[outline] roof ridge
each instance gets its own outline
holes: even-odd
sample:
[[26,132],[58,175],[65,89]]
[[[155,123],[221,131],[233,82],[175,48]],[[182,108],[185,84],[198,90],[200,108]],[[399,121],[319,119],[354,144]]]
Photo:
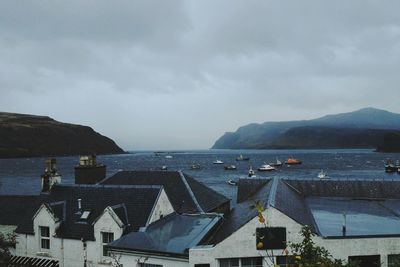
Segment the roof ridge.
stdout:
[[181,179],[188,191],[197,208],[201,213],[205,213],[204,211],[197,200],[197,199],[194,194],[194,193],[191,188],[187,181],[185,176],[184,175],[181,171],[178,171],[179,174]]
[[164,186],[160,185],[127,185],[119,184],[121,185],[109,184],[77,184],[65,185],[58,184],[57,187],[71,188],[115,188],[130,189],[134,188],[141,189],[139,188],[148,189],[160,189]]

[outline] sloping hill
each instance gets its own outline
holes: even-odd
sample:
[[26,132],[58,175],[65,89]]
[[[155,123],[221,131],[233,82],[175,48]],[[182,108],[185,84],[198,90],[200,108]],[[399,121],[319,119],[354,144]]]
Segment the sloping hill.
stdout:
[[212,148],[221,149],[282,148],[366,148],[375,147],[383,142],[383,136],[388,133],[394,131],[400,131],[400,115],[386,111],[372,108],[366,108],[357,111],[333,115],[328,115],[317,119],[311,120],[279,122],[267,122],[260,124],[251,124],[241,127],[235,132],[230,132],[226,133],[216,141]]
[[0,158],[15,157],[52,156],[86,154],[90,153],[101,154],[116,154],[125,152],[112,140],[98,133],[88,126],[84,126],[59,122],[47,116],[40,116],[0,112]]

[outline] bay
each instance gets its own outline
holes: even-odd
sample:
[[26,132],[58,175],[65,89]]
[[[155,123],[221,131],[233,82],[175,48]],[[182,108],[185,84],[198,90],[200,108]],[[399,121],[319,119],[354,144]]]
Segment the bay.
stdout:
[[[331,179],[400,179],[400,175],[396,173],[385,173],[384,164],[387,159],[395,160],[400,158],[400,154],[390,153],[377,153],[369,149],[354,149],[338,150],[333,149],[329,150],[202,150],[164,151],[157,156],[153,151],[135,151],[128,154],[114,155],[101,155],[97,157],[97,162],[107,165],[107,177],[121,170],[158,170],[165,165],[170,170],[181,170],[209,186],[215,190],[231,198],[235,197],[236,188],[227,184],[227,180],[246,176],[250,166],[256,169],[262,164],[276,161],[277,158],[283,162],[292,156],[302,161],[301,165],[284,166],[273,172],[257,172],[257,177],[266,178],[316,179],[319,172],[323,169]],[[44,170],[44,162],[46,158],[20,158],[16,159],[0,159],[0,195],[23,195],[40,193],[40,176]],[[69,156],[67,157],[57,157],[57,168],[62,177],[62,184],[74,184],[74,166],[78,164],[79,156]],[[224,170],[224,165],[236,164],[237,170],[231,171]],[[250,161],[238,161],[234,160],[241,154],[245,157],[250,157]],[[200,164],[201,170],[190,170],[191,164]],[[221,160],[225,163],[221,165],[212,164],[216,159]],[[164,157],[168,155],[173,157]]]

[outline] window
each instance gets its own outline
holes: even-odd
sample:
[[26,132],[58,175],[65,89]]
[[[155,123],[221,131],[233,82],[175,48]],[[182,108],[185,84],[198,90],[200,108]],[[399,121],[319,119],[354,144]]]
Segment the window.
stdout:
[[40,245],[41,249],[44,249],[49,250],[50,248],[50,232],[49,227],[39,226],[40,240]]
[[393,255],[388,255],[388,267],[396,267],[400,266],[400,254],[391,254]]
[[244,267],[262,267],[262,257],[254,257],[252,258],[242,258],[241,261],[241,266]]
[[239,267],[239,258],[231,258],[229,259],[221,259],[219,260],[220,264],[220,267]]
[[114,234],[110,232],[101,232],[102,238],[103,252],[103,256],[108,256],[108,252],[105,246],[106,245],[109,243],[113,242],[114,240]]
[[154,264],[144,263],[139,263],[139,267],[163,267],[163,265]]
[[247,258],[238,258],[220,259],[219,262],[219,266],[222,267],[262,267],[263,265],[263,258],[261,257],[251,257]]

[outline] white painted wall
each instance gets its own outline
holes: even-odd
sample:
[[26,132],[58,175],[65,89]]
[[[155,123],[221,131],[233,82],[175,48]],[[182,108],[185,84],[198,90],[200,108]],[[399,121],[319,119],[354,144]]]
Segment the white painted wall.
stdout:
[[136,267],[140,265],[138,263],[156,264],[161,265],[164,267],[188,267],[189,265],[189,259],[174,258],[150,255],[142,255],[130,253],[116,252],[115,251],[115,255],[120,258],[118,263],[122,263],[124,267]]
[[174,212],[174,209],[164,189],[162,189],[154,206],[151,214],[147,224],[150,224],[158,220],[162,217],[164,217]]
[[[111,259],[107,257],[102,257],[102,243],[101,232],[114,232],[114,239],[117,239],[121,237],[123,230],[117,222],[111,209],[106,209],[100,218],[96,222],[94,226],[95,241],[86,241],[87,247],[85,252],[82,240],[65,239],[54,237],[55,230],[59,223],[55,223],[47,209],[41,209],[34,220],[35,235],[19,234],[17,236],[16,255],[34,257],[42,257],[58,259],[61,267],[68,267],[83,266],[85,255],[86,253],[88,266],[110,266]],[[40,248],[39,237],[39,226],[46,226],[50,227],[50,250],[43,253]]]
[[[189,253],[190,265],[192,267],[196,264],[205,263],[209,263],[211,267],[219,267],[218,259],[222,258],[255,257],[266,256],[266,252],[256,250],[256,238],[255,233],[257,227],[262,227],[258,220],[258,216],[249,222],[223,241],[214,247],[202,247],[192,248]],[[313,238],[316,244],[325,247],[331,253],[334,258],[340,258],[347,261],[348,256],[369,255],[374,255],[381,254],[382,267],[387,267],[387,254],[400,254],[400,238],[373,238],[351,239],[327,239],[317,236]],[[263,214],[267,220],[268,226],[275,227],[287,227],[287,241],[295,243],[301,242],[302,238],[299,234],[302,226],[275,208],[269,207]],[[282,255],[282,250],[274,250],[274,255]]]

